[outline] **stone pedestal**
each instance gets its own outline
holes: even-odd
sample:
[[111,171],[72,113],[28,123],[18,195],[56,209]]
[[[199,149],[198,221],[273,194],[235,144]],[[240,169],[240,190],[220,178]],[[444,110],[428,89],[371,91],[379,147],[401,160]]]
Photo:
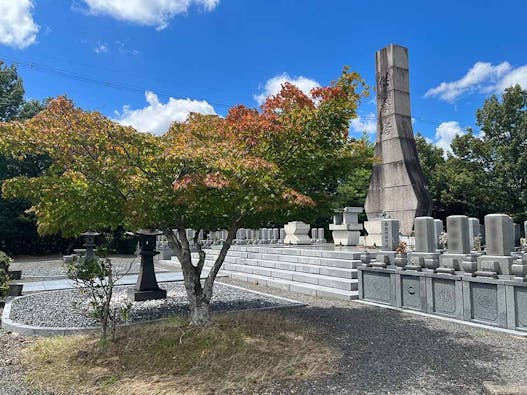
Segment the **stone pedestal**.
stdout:
[[300,221],[292,221],[287,224],[284,227],[286,235],[285,234],[284,244],[300,245],[304,245],[311,244],[311,240],[308,234],[310,230],[310,225]]
[[362,225],[358,223],[358,214],[362,212],[364,208],[356,207],[345,207],[342,213],[335,214],[333,218],[333,224],[329,224],[329,228],[332,232],[333,239],[335,245],[346,246],[356,246],[359,244],[360,232],[362,229]]

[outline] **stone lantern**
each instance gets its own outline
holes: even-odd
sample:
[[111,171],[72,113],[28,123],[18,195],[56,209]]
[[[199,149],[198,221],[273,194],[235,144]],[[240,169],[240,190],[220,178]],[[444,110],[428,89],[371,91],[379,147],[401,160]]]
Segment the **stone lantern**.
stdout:
[[88,231],[81,234],[79,235],[82,236],[84,240],[84,244],[82,245],[86,248],[85,259],[86,261],[90,261],[96,259],[95,252],[94,250],[97,245],[97,238],[102,234],[98,232]]
[[163,234],[160,231],[151,229],[142,229],[135,233],[139,238],[139,243],[141,259],[141,265],[136,286],[129,292],[134,301],[142,301],[160,299],[166,299],[166,290],[159,288],[154,269],[153,257],[160,253],[155,250],[157,238],[157,236]]

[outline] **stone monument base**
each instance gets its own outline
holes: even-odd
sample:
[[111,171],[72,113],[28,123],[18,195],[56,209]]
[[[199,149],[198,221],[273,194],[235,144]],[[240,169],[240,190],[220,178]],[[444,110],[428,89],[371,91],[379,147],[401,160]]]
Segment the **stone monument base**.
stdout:
[[129,298],[136,302],[140,301],[155,300],[162,299],[166,299],[167,291],[163,289],[147,290],[139,291],[135,289],[130,289],[128,293]]
[[513,256],[498,256],[482,255],[477,258],[477,263],[478,271],[496,271],[497,274],[501,274],[508,275],[512,273]]
[[384,251],[382,250],[377,253],[376,260],[383,263],[387,265],[395,265],[395,260],[396,252],[394,251]]
[[454,271],[458,271],[461,270],[461,262],[463,261],[467,254],[450,254],[446,253],[441,255],[440,260],[440,268],[453,269]]

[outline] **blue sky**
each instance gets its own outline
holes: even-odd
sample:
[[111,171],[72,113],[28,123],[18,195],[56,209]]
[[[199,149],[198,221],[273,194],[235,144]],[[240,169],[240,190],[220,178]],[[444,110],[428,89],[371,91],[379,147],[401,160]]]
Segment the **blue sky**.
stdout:
[[[146,131],[162,132],[172,120],[182,120],[189,111],[225,114],[228,108],[239,103],[255,107],[262,98],[275,91],[284,80],[289,79],[306,89],[317,84],[327,84],[338,76],[344,64],[360,73],[370,86],[374,84],[374,52],[392,42],[409,48],[411,101],[415,132],[420,132],[441,146],[446,146],[455,133],[462,133],[467,126],[475,127],[475,111],[491,93],[500,93],[508,84],[519,83],[527,89],[527,1],[449,1],[298,0],[0,0],[0,58],[9,63],[18,63],[28,98],[41,98],[66,94],[83,108],[100,111],[112,118]],[[362,130],[375,131],[375,104],[367,98],[359,108],[360,118],[352,123],[351,134],[358,134]]]

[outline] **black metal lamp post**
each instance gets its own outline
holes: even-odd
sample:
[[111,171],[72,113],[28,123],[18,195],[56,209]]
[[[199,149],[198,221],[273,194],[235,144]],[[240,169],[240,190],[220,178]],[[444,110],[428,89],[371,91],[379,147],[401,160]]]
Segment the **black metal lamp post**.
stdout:
[[154,270],[153,257],[160,253],[155,250],[156,244],[157,236],[163,234],[160,231],[147,229],[143,229],[136,232],[136,235],[139,236],[139,240],[141,260],[141,265],[136,286],[129,292],[134,301],[142,301],[160,299],[166,299],[166,290],[159,288]]
[[88,231],[83,233],[79,236],[82,236],[84,240],[84,246],[86,249],[85,260],[88,261],[93,260],[96,258],[94,249],[97,245],[96,240],[97,242],[97,237],[101,235],[99,232]]

